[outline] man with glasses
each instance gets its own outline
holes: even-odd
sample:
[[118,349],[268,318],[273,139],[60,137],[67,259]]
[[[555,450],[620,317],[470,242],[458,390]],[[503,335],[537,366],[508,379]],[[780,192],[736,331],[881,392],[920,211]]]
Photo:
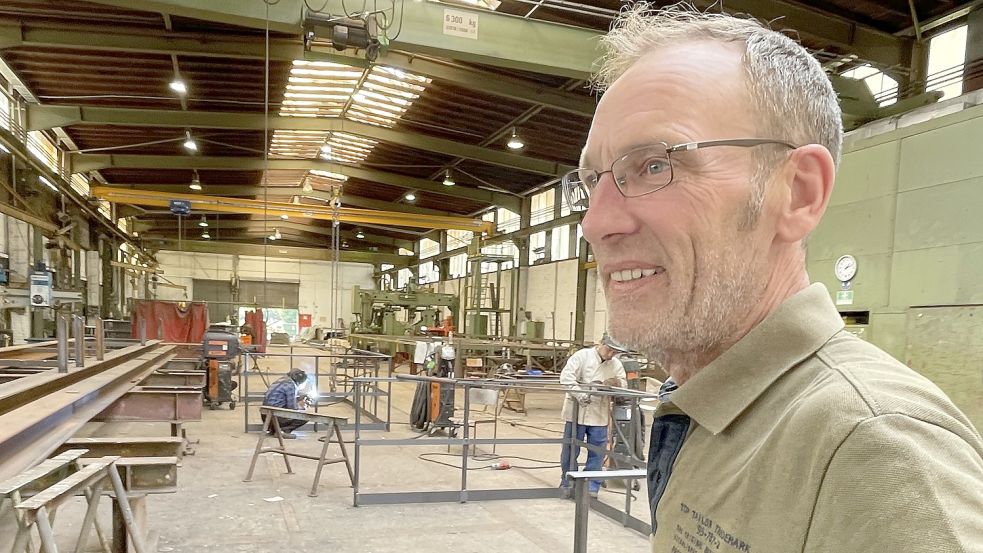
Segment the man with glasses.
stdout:
[[805,240],[819,224],[832,190],[843,136],[836,94],[819,63],[794,41],[751,20],[694,11],[682,5],[658,10],[640,6],[625,10],[602,41],[606,51],[596,82],[601,95],[579,168],[562,178],[564,193],[572,208],[588,209],[582,226],[594,253],[608,306],[610,331],[616,339],[660,362],[669,374],[653,424],[647,461],[653,551],[842,552],[983,551],[983,441],[971,423],[935,385],[868,343],[848,333],[824,286],[810,283],[806,270]]

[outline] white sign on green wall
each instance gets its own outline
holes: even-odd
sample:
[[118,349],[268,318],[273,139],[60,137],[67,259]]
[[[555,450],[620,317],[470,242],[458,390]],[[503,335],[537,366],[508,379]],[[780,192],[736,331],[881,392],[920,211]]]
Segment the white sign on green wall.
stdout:
[[854,290],[842,290],[836,292],[836,305],[852,305],[854,301]]

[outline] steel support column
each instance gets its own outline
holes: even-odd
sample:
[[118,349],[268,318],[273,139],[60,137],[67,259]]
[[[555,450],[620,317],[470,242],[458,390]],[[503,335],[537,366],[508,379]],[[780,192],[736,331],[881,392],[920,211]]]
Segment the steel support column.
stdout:
[[[38,262],[44,260],[44,254],[43,234],[41,228],[33,227],[31,235],[32,254],[29,267],[26,273],[29,274],[34,270]],[[31,333],[34,338],[44,338],[44,315],[46,310],[51,309],[44,307],[36,307],[30,306],[31,322]]]
[[[589,256],[589,245],[585,238],[581,236],[578,263],[575,316],[574,341],[582,342],[585,339],[585,322],[587,293],[588,273],[586,266]],[[594,334],[597,334],[595,329]]]

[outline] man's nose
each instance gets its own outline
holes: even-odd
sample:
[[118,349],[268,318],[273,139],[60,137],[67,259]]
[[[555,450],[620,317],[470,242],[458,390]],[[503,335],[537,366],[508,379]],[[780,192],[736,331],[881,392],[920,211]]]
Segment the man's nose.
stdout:
[[601,244],[604,240],[631,233],[635,225],[633,218],[626,212],[627,200],[618,189],[612,174],[608,172],[602,175],[590,195],[588,210],[582,222],[583,229],[585,238],[593,245]]

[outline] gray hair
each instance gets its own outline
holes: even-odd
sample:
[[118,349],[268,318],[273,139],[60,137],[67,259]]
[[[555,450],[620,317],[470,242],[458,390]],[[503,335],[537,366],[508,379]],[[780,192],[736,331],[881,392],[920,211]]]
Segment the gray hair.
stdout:
[[[790,38],[766,27],[754,19],[699,11],[686,1],[664,8],[653,8],[642,2],[626,7],[612,25],[611,31],[600,40],[605,52],[592,84],[600,91],[606,90],[640,58],[658,48],[693,40],[708,39],[726,43],[745,43],[743,62],[747,77],[747,94],[760,131],[766,138],[781,139],[797,145],[816,143],[825,146],[838,166],[843,133],[840,107],[831,83],[818,61],[802,46]],[[763,204],[765,177],[780,158],[776,149],[762,147],[754,152],[756,183],[750,201],[749,223],[752,227]]]

